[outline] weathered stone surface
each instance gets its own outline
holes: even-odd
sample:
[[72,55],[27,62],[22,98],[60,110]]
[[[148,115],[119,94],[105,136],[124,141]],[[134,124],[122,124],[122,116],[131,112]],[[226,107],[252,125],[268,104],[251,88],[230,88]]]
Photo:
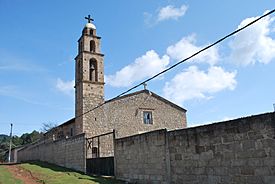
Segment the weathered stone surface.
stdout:
[[17,156],[19,162],[31,160],[39,160],[44,161],[55,164],[65,167],[74,169],[79,171],[86,172],[85,151],[85,134],[81,134],[67,139],[62,139],[54,142],[50,141],[41,141],[35,144],[30,145],[19,151]]
[[[117,163],[118,170],[129,174],[125,177],[119,173],[116,174],[119,178],[132,180],[130,173],[138,174],[142,169],[149,177],[142,176],[142,183],[153,183],[157,181],[150,173],[155,176],[158,172],[162,182],[172,183],[197,184],[211,184],[215,183],[224,184],[271,184],[275,183],[275,157],[274,153],[275,123],[275,113],[269,113],[230,121],[198,127],[167,132],[162,130],[120,139],[116,141],[118,162]],[[127,162],[127,167],[121,164],[127,155],[131,157]],[[146,137],[146,142],[131,142],[134,140],[144,140]],[[142,163],[136,171],[136,165],[131,163]],[[163,157],[159,156],[168,152],[169,157]],[[137,158],[136,153],[143,155]],[[156,139],[163,141],[159,143]],[[167,136],[167,141],[164,140]],[[169,167],[169,172],[166,171]]]

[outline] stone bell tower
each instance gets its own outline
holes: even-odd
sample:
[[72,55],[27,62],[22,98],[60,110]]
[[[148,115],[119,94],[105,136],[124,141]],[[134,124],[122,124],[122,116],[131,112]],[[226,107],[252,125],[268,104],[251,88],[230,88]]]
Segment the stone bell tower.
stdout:
[[83,29],[82,34],[78,42],[78,54],[75,59],[75,116],[76,134],[82,133],[86,131],[87,122],[91,121],[89,117],[89,113],[82,116],[82,114],[92,109],[100,104],[104,103],[104,56],[100,50],[100,38],[96,34],[96,26],[92,23],[93,19],[89,16],[84,18],[88,20],[88,22]]

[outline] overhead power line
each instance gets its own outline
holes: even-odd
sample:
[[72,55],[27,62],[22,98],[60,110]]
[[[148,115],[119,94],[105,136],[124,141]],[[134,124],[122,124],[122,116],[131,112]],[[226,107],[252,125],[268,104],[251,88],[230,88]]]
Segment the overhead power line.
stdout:
[[[275,9],[274,9],[252,21],[246,25],[238,29],[223,37],[211,44],[198,51],[186,58],[180,61],[164,70],[147,79],[140,83],[136,85],[121,93],[115,97],[109,100],[114,100],[124,95],[142,85],[165,73],[179,65],[183,63],[204,51],[212,47],[230,37],[243,30],[257,22],[263,18],[275,12]],[[75,117],[76,118],[80,117],[106,104],[106,102],[103,103],[87,111],[82,114]]]

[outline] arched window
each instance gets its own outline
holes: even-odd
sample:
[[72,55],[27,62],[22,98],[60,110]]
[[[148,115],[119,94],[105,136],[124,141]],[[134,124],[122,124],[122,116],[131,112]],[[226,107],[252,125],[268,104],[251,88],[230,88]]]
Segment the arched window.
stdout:
[[92,40],[90,42],[90,52],[95,52],[95,42],[96,41]]
[[91,59],[89,65],[89,80],[93,82],[97,82],[98,80],[97,65],[97,61],[95,59]]
[[93,35],[93,29],[90,29],[90,35]]

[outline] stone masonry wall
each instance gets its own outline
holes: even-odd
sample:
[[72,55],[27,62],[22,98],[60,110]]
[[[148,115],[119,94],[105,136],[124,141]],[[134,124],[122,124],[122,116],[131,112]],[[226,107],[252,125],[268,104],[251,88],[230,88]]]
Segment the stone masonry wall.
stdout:
[[116,178],[124,180],[131,182],[146,183],[161,183],[162,181],[166,181],[167,174],[166,167],[165,136],[166,130],[151,131],[153,132],[133,136],[119,139],[116,140],[115,147],[115,174]]
[[[169,130],[181,129],[186,127],[186,112],[177,108],[171,106],[170,104],[158,99],[155,95],[151,95],[149,91],[145,90],[134,95],[131,95],[111,101],[89,113],[84,116],[85,120],[84,129],[88,136],[91,137],[110,132],[114,129],[116,130],[116,137],[119,138],[165,128]],[[144,124],[143,119],[143,111],[151,111],[153,119],[153,124]]]
[[189,184],[252,184],[275,184],[275,113],[268,113],[266,114],[258,115],[229,121],[191,128],[167,132],[162,130],[120,139],[116,140],[115,146],[116,168],[116,177],[122,179],[139,183],[171,183],[176,184],[180,183]]
[[86,149],[85,142],[85,134],[81,134],[67,139],[63,139],[56,141],[42,141],[38,143],[27,146],[18,152],[17,158],[18,162],[34,160],[39,160],[69,168],[84,172],[86,172],[86,156],[85,147]]

